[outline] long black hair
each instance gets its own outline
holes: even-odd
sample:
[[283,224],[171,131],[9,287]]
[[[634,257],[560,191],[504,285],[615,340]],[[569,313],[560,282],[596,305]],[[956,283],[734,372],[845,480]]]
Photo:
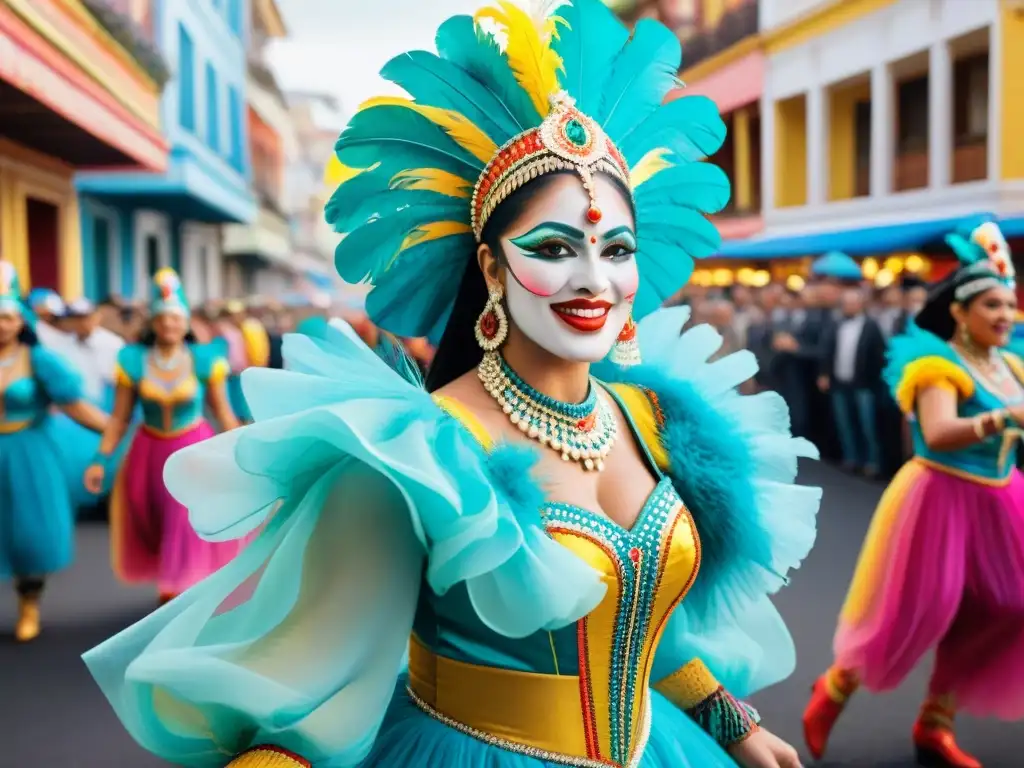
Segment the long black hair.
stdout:
[[33,347],[39,344],[38,336],[28,322],[25,322],[17,337],[18,343],[28,347]]
[[[483,273],[478,267],[475,248],[467,260],[452,310],[429,370],[426,380],[427,391],[433,392],[448,384],[474,368],[480,363],[484,353],[476,341],[475,325],[488,300],[487,286]],[[481,239],[497,257],[502,254],[501,237],[525,209],[540,187],[560,175],[577,175],[572,171],[561,169],[533,179],[517,190],[498,206],[485,224]],[[622,182],[613,175],[608,177],[633,206],[632,196]]]

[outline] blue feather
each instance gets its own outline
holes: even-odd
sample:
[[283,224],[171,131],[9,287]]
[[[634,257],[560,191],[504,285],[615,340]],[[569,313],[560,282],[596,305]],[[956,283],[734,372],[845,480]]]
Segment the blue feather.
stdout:
[[668,205],[681,206],[707,213],[716,213],[724,208],[730,198],[730,183],[727,175],[717,166],[707,162],[689,162],[660,172],[652,178],[636,188],[635,195],[638,208]]
[[605,4],[596,0],[574,0],[571,4],[558,9],[556,13],[566,20],[569,28],[562,31],[559,39],[555,40],[552,47],[562,57],[564,72],[561,81],[564,88],[576,101],[577,107],[585,114],[596,119],[601,104],[605,83],[612,69],[612,64],[619,52],[629,41],[629,32]]
[[342,185],[328,203],[327,219],[337,233],[347,233],[369,220],[388,217],[411,206],[417,206],[424,210],[424,215],[442,215],[444,220],[469,221],[468,203],[465,199],[452,197],[428,190],[393,189],[367,194],[361,199],[355,197],[355,191],[344,196],[338,194],[346,185]]
[[721,148],[726,136],[726,128],[716,105],[711,99],[701,96],[684,96],[673,100],[657,109],[625,134],[617,138],[616,143],[632,167],[652,149],[665,148],[670,150],[681,159],[688,161],[702,160],[713,155]]
[[380,71],[383,77],[404,89],[417,103],[452,110],[462,115],[482,130],[499,146],[523,130],[502,100],[465,70],[456,64],[424,51],[411,51],[393,59]]
[[424,222],[448,220],[464,212],[464,201],[452,199],[447,205],[417,206],[404,209],[382,218],[371,220],[351,232],[338,243],[335,252],[335,266],[342,278],[348,283],[358,283],[368,279],[374,281],[388,268],[392,259],[397,255],[404,240],[409,233]]
[[883,379],[894,396],[902,380],[906,367],[917,360],[926,357],[939,357],[960,367],[962,363],[952,347],[938,336],[919,327],[912,320],[908,325],[906,331],[893,337],[887,351],[887,364],[883,373]]
[[425,387],[421,371],[418,365],[405,348],[401,341],[388,333],[384,332],[379,334],[373,351],[385,362],[404,379],[412,385],[421,388]]
[[488,83],[519,125],[520,132],[539,125],[541,117],[529,96],[519,84],[509,66],[506,58],[493,38],[477,29],[471,17],[463,15],[451,18],[442,24],[437,33],[436,40],[437,49],[441,57],[461,67],[482,83]]
[[945,237],[945,241],[954,252],[961,264],[965,266],[969,266],[986,259],[987,255],[982,247],[968,238],[958,233],[950,233]]
[[420,114],[400,106],[381,105],[359,111],[353,117],[336,144],[335,151],[339,160],[345,165],[355,168],[368,168],[379,162],[381,171],[390,176],[401,170],[419,167],[435,167],[473,180],[483,170],[483,164],[463,149],[442,129]]
[[[369,314],[379,326],[399,336],[408,337],[429,337],[435,325],[449,314],[465,269],[474,251],[474,241],[471,234],[448,237],[414,246],[403,253],[395,264],[377,277],[375,284],[366,299],[366,307]],[[411,265],[430,265],[430,269],[416,269]]]
[[641,215],[638,210],[638,215],[645,223],[644,231],[637,233],[644,238],[659,243],[676,246],[684,250],[694,258],[701,258],[716,253],[721,246],[721,236],[713,224],[701,213],[688,209],[669,205],[661,206],[645,207]]
[[635,126],[641,123],[662,104],[665,97],[674,87],[681,57],[681,47],[678,37],[659,22],[645,18],[637,24],[632,38],[619,54],[614,62],[610,78],[605,82],[600,114],[595,118],[603,125],[606,132],[615,142],[619,136],[628,135]]
[[634,318],[638,320],[656,310],[671,296],[684,286],[692,272],[694,262],[692,256],[685,250],[674,245],[650,240],[642,234],[638,234],[638,244],[637,259],[640,276],[640,282],[633,309]]

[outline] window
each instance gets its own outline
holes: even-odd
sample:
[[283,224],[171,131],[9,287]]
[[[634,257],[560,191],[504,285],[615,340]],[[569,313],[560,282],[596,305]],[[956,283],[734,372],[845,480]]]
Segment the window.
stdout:
[[156,235],[148,233],[145,237],[145,248],[144,253],[147,272],[147,277],[151,279],[161,268],[159,250],[159,241]]
[[229,159],[232,166],[240,172],[244,173],[245,169],[243,145],[244,139],[242,121],[242,104],[238,90],[234,87],[230,87],[228,101],[230,125],[230,152]]
[[899,83],[898,88],[898,153],[924,152],[928,150],[929,121],[929,77],[925,75]]
[[984,142],[988,135],[989,77],[989,59],[988,52],[956,61],[954,72],[954,103],[955,139],[960,144]]
[[242,37],[244,32],[244,24],[243,9],[244,3],[240,0],[228,0],[228,24],[237,36]]
[[205,70],[207,116],[206,131],[208,145],[215,151],[219,151],[220,143],[220,123],[219,118],[220,102],[218,90],[217,76],[212,64],[208,62]]
[[93,297],[102,300],[109,295],[111,288],[111,262],[116,256],[112,249],[111,221],[103,216],[94,216],[93,221],[93,262],[95,271],[93,283]]
[[179,25],[178,89],[179,107],[179,123],[184,129],[195,132],[196,127],[195,90],[194,51],[193,41],[183,25]]
[[854,107],[855,176],[855,183],[854,196],[867,196],[870,192],[872,113],[870,101],[858,101]]

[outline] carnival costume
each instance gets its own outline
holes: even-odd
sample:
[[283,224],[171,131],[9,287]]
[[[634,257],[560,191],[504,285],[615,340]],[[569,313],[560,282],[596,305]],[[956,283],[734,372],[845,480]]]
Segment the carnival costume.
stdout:
[[[531,389],[497,354],[506,327],[502,303],[491,301],[476,328],[487,353],[479,377],[525,435],[522,441],[497,442],[459,401],[425,391],[415,366],[390,344],[385,363],[341,320],[314,335],[285,338],[285,371],[252,369],[244,380],[255,423],[182,452],[168,462],[167,479],[202,535],[220,541],[262,531],[234,562],[154,614],[86,655],[86,662],[127,728],[146,749],[174,763],[188,766],[463,767],[617,766],[698,768],[735,765],[725,748],[756,731],[757,714],[736,698],[787,677],[795,663],[792,640],[769,598],[812,545],[820,490],[793,485],[798,456],[814,455],[813,446],[789,436],[786,406],[774,393],[742,398],[732,389],[757,369],[749,352],[707,364],[722,339],[706,325],[679,336],[686,309],[664,310],[626,327],[618,352],[646,354],[644,363],[627,368],[608,362],[583,404],[562,404]],[[338,187],[326,215],[344,236],[335,259],[344,278],[373,280],[367,306],[373,322],[399,337],[420,337],[444,326],[486,220],[505,197],[531,179],[560,169],[581,175],[589,189],[597,171],[625,180],[635,199],[641,281],[634,312],[647,315],[688,278],[693,257],[712,253],[719,239],[703,213],[720,209],[729,195],[722,172],[701,160],[721,146],[725,130],[711,101],[695,97],[660,105],[675,83],[681,53],[676,36],[656,22],[641,21],[632,36],[598,0],[578,0],[536,20],[509,3],[446,21],[436,36],[440,56],[416,51],[392,60],[382,72],[415,98],[372,100],[357,113],[336,146],[340,163],[366,169]],[[550,499],[534,467],[545,449],[597,471],[615,432],[607,416],[614,403],[627,417],[622,438],[635,440],[658,482],[631,530],[595,513]],[[591,196],[590,220],[600,219],[600,201]]]
[[[174,452],[212,437],[215,432],[203,415],[209,387],[224,383],[228,372],[227,361],[218,355],[219,346],[186,344],[186,351],[171,369],[162,365],[151,346],[131,345],[120,351],[116,376],[117,386],[130,391],[141,407],[141,421],[115,480],[110,505],[113,568],[119,577],[128,583],[155,582],[164,597],[175,596],[230,561],[241,548],[241,542],[212,543],[199,538],[189,524],[188,510],[171,495],[164,483],[164,465]],[[176,273],[165,268],[154,277],[151,314],[155,316],[167,311],[189,315],[189,307]],[[110,467],[110,456],[100,458]]]
[[[63,454],[49,427],[52,407],[78,402],[83,397],[81,377],[59,355],[39,343],[29,346],[16,344],[14,354],[0,361],[0,579],[14,579],[20,598],[20,612],[17,633],[20,640],[33,639],[39,630],[38,601],[47,575],[69,566],[73,557],[73,515],[69,489],[62,470]],[[35,324],[31,313],[21,302],[17,273],[9,262],[0,261],[0,312],[18,312],[30,328]]]
[[[951,726],[956,711],[1015,720],[1024,716],[1024,480],[1016,468],[1018,430],[1001,414],[995,433],[964,450],[940,451],[929,448],[915,415],[919,393],[936,386],[958,394],[958,417],[975,420],[976,431],[1006,407],[1024,402],[1024,365],[1016,355],[1003,351],[1008,381],[1016,380],[1015,397],[995,391],[978,373],[979,368],[946,340],[911,323],[906,333],[893,338],[885,377],[900,407],[910,420],[915,454],[894,479],[883,496],[870,526],[834,639],[835,665],[818,680],[804,718],[807,741],[816,758],[823,753],[827,738],[848,697],[861,685],[875,692],[897,688],[926,653],[937,651],[927,699],[913,733],[921,758],[942,766],[978,766],[975,760],[958,749]],[[947,238],[962,262],[961,270],[932,293],[933,308],[947,313],[950,301],[964,301],[996,285],[1013,284],[1013,269],[1006,243],[995,224],[987,222],[966,237],[956,234]]]

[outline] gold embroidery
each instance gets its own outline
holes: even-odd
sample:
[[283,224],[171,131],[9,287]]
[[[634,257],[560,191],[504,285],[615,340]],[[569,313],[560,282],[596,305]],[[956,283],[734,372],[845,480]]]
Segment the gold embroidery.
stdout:
[[258,747],[239,756],[230,762],[226,768],[309,768],[311,764],[294,756],[283,750],[271,747]]
[[653,687],[682,710],[690,710],[713,694],[722,686],[701,659],[695,658],[672,674],[656,683]]

